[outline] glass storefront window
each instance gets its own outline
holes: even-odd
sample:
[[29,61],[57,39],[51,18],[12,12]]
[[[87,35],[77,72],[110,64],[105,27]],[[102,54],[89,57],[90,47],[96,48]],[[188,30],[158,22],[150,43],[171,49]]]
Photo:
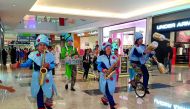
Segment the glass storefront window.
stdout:
[[187,31],[178,31],[176,37],[176,42],[189,42],[190,44],[190,30],[185,30]]

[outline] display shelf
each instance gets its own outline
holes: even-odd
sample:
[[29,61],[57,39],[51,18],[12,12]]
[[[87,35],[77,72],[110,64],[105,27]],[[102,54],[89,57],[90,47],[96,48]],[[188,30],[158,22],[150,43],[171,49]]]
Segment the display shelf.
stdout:
[[127,74],[128,70],[128,62],[127,64],[128,60],[128,56],[121,56],[120,67],[120,71],[121,73],[119,74]]
[[176,63],[179,64],[188,64],[188,60],[189,58],[188,54],[185,54],[181,55],[176,55]]

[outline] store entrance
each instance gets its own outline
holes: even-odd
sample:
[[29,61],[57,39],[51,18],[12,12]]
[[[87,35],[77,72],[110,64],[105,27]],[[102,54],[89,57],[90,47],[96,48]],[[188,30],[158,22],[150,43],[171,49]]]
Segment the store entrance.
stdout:
[[118,30],[110,31],[110,35],[112,39],[113,40],[120,39],[120,42],[121,44],[118,50],[119,52],[119,54],[123,55],[128,54],[128,52],[131,46],[132,47],[134,44],[134,36],[135,28],[126,28],[128,29],[124,29]]
[[110,31],[110,35],[113,41],[114,40],[120,39],[120,47],[118,48],[118,52],[121,56],[120,69],[119,71],[121,75],[125,75],[129,73],[127,73],[128,71],[128,62],[127,64],[128,60],[128,54],[130,49],[134,44],[134,36],[135,28],[126,28],[128,29],[124,29],[118,30]]
[[176,64],[179,64],[188,65],[189,61],[190,63],[189,57],[190,53],[189,49],[190,51],[190,30],[185,30],[187,31],[178,31],[177,30],[175,39],[174,43],[174,47],[176,47]]

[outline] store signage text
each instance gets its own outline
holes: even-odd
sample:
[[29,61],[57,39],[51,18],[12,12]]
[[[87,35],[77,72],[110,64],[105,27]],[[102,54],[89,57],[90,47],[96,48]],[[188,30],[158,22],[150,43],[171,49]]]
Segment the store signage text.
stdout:
[[187,106],[183,105],[183,106],[175,104],[172,104],[168,102],[164,101],[154,98],[154,102],[157,106],[158,105],[171,109],[189,109],[190,107],[190,106],[186,105]]
[[157,30],[161,30],[174,29],[186,27],[190,27],[190,20],[184,20],[182,21],[174,22],[162,24],[157,25],[156,28]]
[[84,36],[86,34],[82,33],[78,33],[77,36]]
[[80,33],[77,34],[77,36],[83,36],[88,35],[86,36],[93,35],[97,35],[98,33],[98,31],[96,30],[94,30],[92,31]]

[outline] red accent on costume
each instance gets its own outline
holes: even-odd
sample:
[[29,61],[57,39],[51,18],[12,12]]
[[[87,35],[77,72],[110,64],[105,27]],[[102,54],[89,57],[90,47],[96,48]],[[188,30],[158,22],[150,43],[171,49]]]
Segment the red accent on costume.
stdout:
[[113,80],[113,77],[111,77],[110,80]]
[[46,83],[49,83],[49,79],[46,79]]
[[103,43],[103,46],[107,45],[105,44],[107,43]]
[[109,38],[108,41],[111,45],[112,43],[112,38]]
[[103,72],[104,69],[102,69],[103,74],[104,73],[106,72]]
[[40,39],[38,39],[37,42],[40,42]]
[[36,56],[38,56],[38,57],[42,55],[39,53],[37,53]]
[[108,101],[107,98],[103,97],[102,96],[101,100],[104,105],[108,105]]
[[115,59],[115,56],[113,56],[112,59]]
[[47,64],[49,65],[45,68],[48,68],[49,70],[50,64]]

